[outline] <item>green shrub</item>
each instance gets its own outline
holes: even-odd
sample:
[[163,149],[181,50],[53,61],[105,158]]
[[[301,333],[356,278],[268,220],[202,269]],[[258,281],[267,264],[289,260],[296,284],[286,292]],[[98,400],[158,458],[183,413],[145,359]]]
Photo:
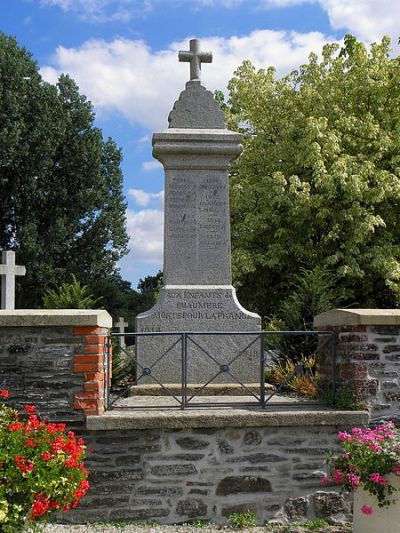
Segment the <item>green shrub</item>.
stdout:
[[47,289],[44,294],[43,299],[43,307],[46,309],[94,309],[98,304],[100,299],[95,299],[86,285],[82,286],[73,274],[71,283],[64,283],[57,289]]

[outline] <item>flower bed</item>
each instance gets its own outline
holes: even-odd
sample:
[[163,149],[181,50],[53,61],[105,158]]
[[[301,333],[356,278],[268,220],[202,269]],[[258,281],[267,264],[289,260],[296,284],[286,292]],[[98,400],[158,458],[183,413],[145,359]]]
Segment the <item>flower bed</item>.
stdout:
[[[36,407],[32,405],[25,405],[23,415],[3,403],[0,407],[0,532],[8,533],[20,531],[57,508],[66,511],[76,506],[89,488],[88,475],[83,463],[86,448],[83,439],[77,438],[72,431],[66,432],[66,425],[42,421],[36,413]],[[0,390],[0,397],[7,401],[10,395],[8,390]]]

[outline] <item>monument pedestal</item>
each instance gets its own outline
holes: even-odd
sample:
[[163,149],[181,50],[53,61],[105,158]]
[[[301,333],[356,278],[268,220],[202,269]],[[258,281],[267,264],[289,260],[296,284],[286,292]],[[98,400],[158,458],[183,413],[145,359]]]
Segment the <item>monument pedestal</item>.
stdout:
[[[153,308],[137,317],[137,330],[143,332],[188,332],[187,341],[187,382],[203,384],[212,379],[212,383],[234,383],[238,380],[244,383],[258,382],[260,378],[260,365],[261,345],[258,335],[233,335],[229,332],[257,332],[260,328],[260,316],[245,310],[237,300],[233,286],[194,286],[167,286],[161,290],[158,302]],[[177,335],[165,336],[138,337],[137,344],[138,362],[142,367],[151,368],[152,376],[162,383],[180,383],[182,378],[182,338]],[[143,376],[139,383],[152,383],[152,378]],[[218,332],[224,335],[212,335]]]

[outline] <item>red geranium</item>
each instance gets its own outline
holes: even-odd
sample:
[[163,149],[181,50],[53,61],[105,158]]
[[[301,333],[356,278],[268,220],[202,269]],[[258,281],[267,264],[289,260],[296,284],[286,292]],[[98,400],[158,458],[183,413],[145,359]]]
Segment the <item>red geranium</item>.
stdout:
[[[45,422],[35,413],[36,407],[32,405],[25,405],[24,410],[27,415],[21,417],[16,410],[4,405],[0,405],[0,500],[6,503],[4,510],[0,515],[0,531],[6,533],[15,533],[23,531],[29,521],[34,521],[56,509],[66,510],[76,507],[89,488],[88,474],[83,462],[86,448],[84,440],[76,437],[73,431],[66,432],[66,424]],[[8,399],[10,395],[7,390],[0,390],[0,397]]]

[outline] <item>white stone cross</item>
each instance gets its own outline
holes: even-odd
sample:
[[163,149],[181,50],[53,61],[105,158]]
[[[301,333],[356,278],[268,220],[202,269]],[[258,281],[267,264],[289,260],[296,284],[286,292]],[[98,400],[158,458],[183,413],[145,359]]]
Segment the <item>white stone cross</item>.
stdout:
[[[115,327],[118,327],[120,335],[125,333],[125,327],[128,327],[128,322],[125,321],[123,317],[119,317],[119,321],[115,324]],[[122,335],[118,337],[119,339],[120,346],[122,349],[126,348],[125,336],[123,335]]]
[[24,276],[26,272],[25,266],[17,266],[15,263],[15,251],[2,251],[2,261],[0,264],[1,290],[1,302],[0,309],[6,309],[11,310],[15,309],[15,276]]
[[201,80],[201,63],[212,63],[212,52],[201,52],[200,39],[190,39],[190,51],[180,51],[178,56],[180,62],[190,62],[190,80]]

